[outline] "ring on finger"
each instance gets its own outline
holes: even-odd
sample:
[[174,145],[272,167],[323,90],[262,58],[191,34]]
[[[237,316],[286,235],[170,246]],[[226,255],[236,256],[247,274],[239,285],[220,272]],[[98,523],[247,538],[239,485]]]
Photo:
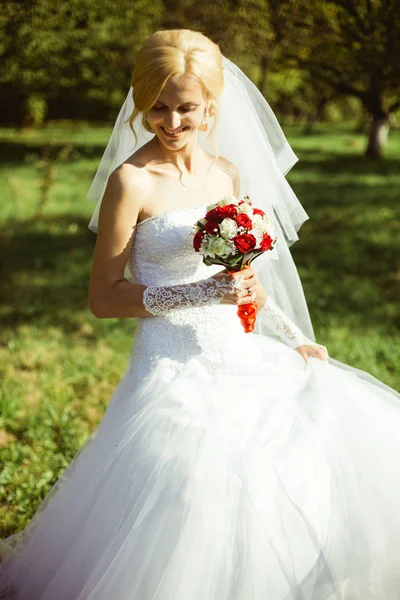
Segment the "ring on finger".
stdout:
[[239,276],[234,280],[233,285],[234,288],[242,290],[243,289],[241,285],[240,285],[242,282],[244,278],[243,276]]

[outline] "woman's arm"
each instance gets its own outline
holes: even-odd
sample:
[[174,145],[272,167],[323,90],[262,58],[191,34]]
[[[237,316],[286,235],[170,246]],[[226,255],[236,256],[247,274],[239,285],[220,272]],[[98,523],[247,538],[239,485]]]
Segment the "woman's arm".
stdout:
[[126,317],[143,317],[164,315],[172,310],[210,304],[242,304],[248,302],[247,288],[255,286],[255,280],[252,274],[247,274],[240,288],[235,286],[235,280],[240,273],[231,274],[221,272],[201,281],[190,284],[172,286],[148,287],[126,281],[124,277],[124,270],[130,256],[138,218],[141,209],[151,191],[144,177],[135,166],[124,164],[111,174],[103,199],[99,216],[98,232],[92,267],[89,289],[89,306],[94,315],[99,318]]
[[275,303],[259,281],[251,266],[247,272],[254,273],[256,281],[255,296],[255,300],[259,309],[257,316],[265,325],[287,345],[298,352],[304,359],[306,363],[309,357],[315,357],[325,361],[328,360],[328,353],[326,347],[315,342],[306,337],[300,329]]
[[124,273],[131,251],[138,217],[141,210],[143,200],[146,196],[146,182],[139,169],[130,164],[123,164],[110,175],[102,202],[99,217],[97,240],[94,252],[89,288],[89,306],[94,315],[100,318],[123,317],[135,317],[148,316],[142,302],[142,298],[145,286],[133,284],[125,280]]
[[306,363],[309,357],[315,357],[325,361],[328,361],[328,353],[326,347],[315,342],[306,337],[300,329],[273,301],[269,295],[266,301],[260,310],[258,316],[269,328],[275,334],[286,344],[297,351],[303,358]]

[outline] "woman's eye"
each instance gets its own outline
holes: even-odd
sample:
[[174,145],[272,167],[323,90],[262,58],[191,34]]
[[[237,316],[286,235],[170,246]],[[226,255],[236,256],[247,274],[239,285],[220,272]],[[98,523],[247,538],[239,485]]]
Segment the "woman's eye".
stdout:
[[[180,112],[184,112],[184,113],[192,111],[196,109],[196,107],[194,106],[189,106],[185,107],[181,107],[179,110]],[[157,111],[161,111],[165,109],[167,107],[161,106],[157,106],[157,105],[152,107],[152,110]]]

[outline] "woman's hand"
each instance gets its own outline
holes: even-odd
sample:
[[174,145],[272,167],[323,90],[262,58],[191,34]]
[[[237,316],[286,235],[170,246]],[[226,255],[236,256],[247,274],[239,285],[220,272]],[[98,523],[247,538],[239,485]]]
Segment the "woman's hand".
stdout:
[[329,356],[327,351],[324,347],[316,345],[303,345],[296,348],[295,349],[302,357],[307,364],[308,358],[313,357],[317,358],[324,361],[328,361]]
[[244,305],[255,301],[260,309],[263,306],[267,298],[267,293],[258,280],[257,276],[252,267],[250,266],[245,269],[229,274],[226,269],[212,276],[215,279],[229,278],[233,283],[235,288],[233,292],[231,291],[227,292],[221,302],[221,304],[227,304]]

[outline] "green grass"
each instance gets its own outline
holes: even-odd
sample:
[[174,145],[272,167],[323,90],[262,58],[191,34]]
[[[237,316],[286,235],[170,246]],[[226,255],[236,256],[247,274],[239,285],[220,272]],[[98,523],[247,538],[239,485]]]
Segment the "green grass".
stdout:
[[[0,208],[1,279],[0,386],[0,460],[6,465],[0,477],[0,492],[4,500],[0,513],[0,535],[6,536],[24,527],[47,492],[87,437],[96,427],[128,361],[134,327],[134,320],[96,320],[87,309],[87,290],[94,237],[86,228],[94,205],[85,197],[109,134],[109,128],[77,126],[59,126],[36,131],[19,132],[9,129],[0,130],[2,204]],[[392,132],[385,161],[370,161],[361,156],[365,139],[345,127],[334,129],[321,125],[313,136],[304,137],[296,126],[286,131],[301,161],[287,177],[310,216],[292,250],[303,281],[318,340],[327,345],[331,355],[340,360],[366,370],[396,388],[400,387],[400,373],[395,369],[400,362],[399,325],[399,283],[400,275],[398,190],[400,186],[400,132]],[[40,192],[43,164],[39,162],[44,145],[53,158],[69,146],[69,158],[53,166],[53,182],[42,207]]]
[[400,132],[392,132],[384,161],[368,160],[361,154],[365,141],[363,137],[344,129],[331,133],[327,127],[320,127],[317,135],[307,138],[294,129],[289,138],[301,159],[288,178],[310,217],[301,230],[300,241],[293,247],[293,254],[299,267],[318,338],[328,346],[331,356],[368,371],[393,387],[399,388],[400,341],[399,337],[400,315],[399,309],[400,257],[400,213],[399,209],[400,161]]

